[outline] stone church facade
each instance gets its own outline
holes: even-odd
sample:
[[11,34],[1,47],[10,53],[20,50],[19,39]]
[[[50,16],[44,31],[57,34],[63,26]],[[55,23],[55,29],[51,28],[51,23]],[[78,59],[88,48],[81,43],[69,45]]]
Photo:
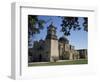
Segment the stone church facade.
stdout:
[[28,61],[31,62],[52,62],[56,60],[72,60],[83,59],[87,59],[87,49],[85,49],[75,50],[75,47],[74,46],[69,44],[69,40],[65,37],[64,36],[59,38],[59,40],[56,34],[56,27],[51,24],[50,24],[47,30],[47,34],[45,40],[35,41],[34,40],[33,48],[29,48],[28,53]]

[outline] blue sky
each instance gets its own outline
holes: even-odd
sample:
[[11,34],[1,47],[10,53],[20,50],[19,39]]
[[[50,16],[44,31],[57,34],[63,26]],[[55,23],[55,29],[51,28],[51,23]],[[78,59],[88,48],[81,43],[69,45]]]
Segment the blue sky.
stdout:
[[[44,19],[42,20],[48,21],[45,25],[44,23],[44,28],[45,29],[41,30],[40,34],[35,35],[33,38],[34,41],[37,40],[43,39],[44,40],[47,34],[47,28],[51,23],[52,21],[53,23],[53,25],[57,28],[56,32],[57,30],[57,35],[59,40],[59,37],[65,36],[63,35],[63,31],[62,33],[61,30],[62,26],[61,28],[62,19],[60,17],[56,16],[38,16],[39,19]],[[75,46],[75,49],[80,49],[87,48],[88,42],[87,44],[88,40],[88,33],[82,29],[79,31],[75,31],[71,30],[71,35],[70,36],[66,36],[66,37],[69,41],[70,44]],[[81,25],[83,22],[83,21],[82,17],[79,17],[79,22]],[[82,24],[81,26],[83,28]],[[50,20],[51,19],[53,20]]]

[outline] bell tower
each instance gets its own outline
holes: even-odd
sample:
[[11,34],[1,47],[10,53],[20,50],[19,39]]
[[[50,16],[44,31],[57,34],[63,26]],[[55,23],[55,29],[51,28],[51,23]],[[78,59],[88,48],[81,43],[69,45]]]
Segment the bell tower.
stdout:
[[58,41],[56,33],[56,28],[53,24],[52,22],[48,27],[47,29],[47,33],[46,40],[48,42],[47,46],[48,44],[48,51],[50,52],[49,56],[50,54],[50,61],[54,61],[54,58],[59,58],[58,47]]

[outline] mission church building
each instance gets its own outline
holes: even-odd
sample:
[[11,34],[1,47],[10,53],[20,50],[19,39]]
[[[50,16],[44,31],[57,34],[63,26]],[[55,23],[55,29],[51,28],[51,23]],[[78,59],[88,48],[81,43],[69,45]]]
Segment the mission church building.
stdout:
[[85,49],[75,50],[75,47],[74,46],[69,44],[69,40],[65,37],[64,36],[59,38],[59,40],[56,34],[56,27],[51,23],[47,29],[47,34],[45,40],[34,41],[33,46],[33,48],[29,48],[29,52],[27,53],[29,53],[28,60],[30,62],[53,62],[55,60],[72,60],[83,59],[87,59],[87,49]]

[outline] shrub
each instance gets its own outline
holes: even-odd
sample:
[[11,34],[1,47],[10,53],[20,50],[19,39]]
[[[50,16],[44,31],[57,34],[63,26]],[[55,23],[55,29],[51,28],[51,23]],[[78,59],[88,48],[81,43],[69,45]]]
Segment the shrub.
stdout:
[[60,59],[56,56],[52,56],[53,61],[55,62]]

